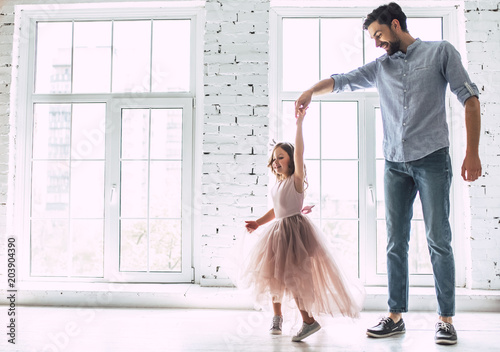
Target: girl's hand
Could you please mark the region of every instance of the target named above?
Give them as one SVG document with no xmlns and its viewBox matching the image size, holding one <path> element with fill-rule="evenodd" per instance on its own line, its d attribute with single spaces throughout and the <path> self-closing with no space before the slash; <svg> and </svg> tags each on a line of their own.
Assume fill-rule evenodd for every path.
<svg viewBox="0 0 500 352">
<path fill-rule="evenodd" d="M 297 124 L 302 123 L 304 118 L 306 114 L 306 109 L 307 111 L 308 107 L 304 108 L 301 108 L 297 109 L 296 118 L 296 122 Z"/>
<path fill-rule="evenodd" d="M 259 226 L 259 224 L 255 221 L 245 221 L 246 225 L 245 226 L 248 232 L 251 233 L 256 230 Z"/>
<path fill-rule="evenodd" d="M 301 209 L 302 214 L 308 214 L 312 212 L 312 208 L 316 205 L 312 205 L 310 206 L 304 206 L 302 210 Z"/>
</svg>

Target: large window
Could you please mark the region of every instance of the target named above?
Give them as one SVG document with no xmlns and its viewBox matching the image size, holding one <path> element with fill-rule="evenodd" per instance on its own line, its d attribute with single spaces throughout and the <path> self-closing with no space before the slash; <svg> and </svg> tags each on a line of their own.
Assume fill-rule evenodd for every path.
<svg viewBox="0 0 500 352">
<path fill-rule="evenodd" d="M 306 202 L 316 205 L 311 215 L 329 238 L 338 254 L 342 256 L 352 274 L 360 276 L 367 284 L 379 285 L 386 283 L 386 239 L 383 186 L 383 168 L 381 114 L 376 89 L 314 97 L 304 123 L 305 155 L 308 179 L 310 186 L 306 193 Z M 334 9 L 309 9 L 305 12 L 279 8 L 275 10 L 276 37 L 276 69 L 273 77 L 276 89 L 275 100 L 276 121 L 273 132 L 278 139 L 293 141 L 295 132 L 294 101 L 305 89 L 334 73 L 346 73 L 386 53 L 384 49 L 376 48 L 374 42 L 362 28 L 364 17 L 370 10 L 363 11 L 343 9 L 344 16 Z M 417 196 L 414 208 L 411 233 L 410 269 L 412 284 L 429 285 L 433 283 L 420 202 Z M 434 14 L 413 16 L 409 11 L 408 28 L 413 37 L 425 40 L 443 40 L 444 17 Z"/>
<path fill-rule="evenodd" d="M 27 160 L 20 170 L 25 187 L 17 196 L 25 205 L 19 218 L 29 262 L 25 264 L 24 279 L 77 281 L 192 282 L 192 216 L 191 209 L 193 181 L 193 117 L 196 15 L 194 11 L 140 11 L 136 14 L 115 10 L 92 15 L 38 12 L 25 13 L 25 27 L 20 45 L 23 72 L 21 84 L 29 87 L 22 97 L 27 105 L 18 132 L 26 148 L 20 152 L 20 160 Z"/>
</svg>

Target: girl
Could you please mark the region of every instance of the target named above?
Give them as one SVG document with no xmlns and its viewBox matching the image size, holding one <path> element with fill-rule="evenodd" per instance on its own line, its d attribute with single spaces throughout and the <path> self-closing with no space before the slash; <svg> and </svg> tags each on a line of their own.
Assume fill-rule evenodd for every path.
<svg viewBox="0 0 500 352">
<path fill-rule="evenodd" d="M 255 221 L 246 221 L 247 232 L 252 232 L 262 225 L 276 219 L 263 233 L 250 254 L 244 272 L 244 281 L 253 285 L 258 298 L 271 294 L 274 315 L 270 332 L 274 334 L 281 334 L 283 319 L 281 305 L 284 298 L 294 299 L 303 319 L 302 327 L 291 341 L 300 341 L 321 329 L 313 314 L 325 313 L 332 314 L 338 312 L 346 316 L 357 317 L 361 308 L 359 300 L 357 302 L 348 288 L 344 277 L 327 248 L 324 236 L 308 217 L 302 215 L 307 212 L 302 210 L 306 180 L 306 170 L 303 159 L 304 149 L 302 130 L 302 124 L 305 114 L 305 108 L 298 114 L 295 147 L 289 143 L 278 143 L 274 148 L 268 164 L 278 179 L 271 193 L 274 207 L 263 216 Z"/>
</svg>

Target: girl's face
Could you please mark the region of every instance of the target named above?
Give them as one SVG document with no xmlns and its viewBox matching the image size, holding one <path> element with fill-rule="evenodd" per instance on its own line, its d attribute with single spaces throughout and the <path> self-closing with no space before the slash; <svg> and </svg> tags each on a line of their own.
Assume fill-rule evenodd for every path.
<svg viewBox="0 0 500 352">
<path fill-rule="evenodd" d="M 290 158 L 287 152 L 280 147 L 277 147 L 274 152 L 273 158 L 274 160 L 272 165 L 274 170 L 278 175 L 286 177 L 289 176 L 290 166 L 289 168 L 290 162 Z"/>
</svg>

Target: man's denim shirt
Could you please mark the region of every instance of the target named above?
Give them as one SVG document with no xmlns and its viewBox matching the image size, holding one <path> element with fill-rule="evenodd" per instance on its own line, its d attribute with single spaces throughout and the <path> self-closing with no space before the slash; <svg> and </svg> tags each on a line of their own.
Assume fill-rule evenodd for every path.
<svg viewBox="0 0 500 352">
<path fill-rule="evenodd" d="M 407 48 L 406 55 L 400 51 L 390 56 L 386 54 L 376 60 L 346 74 L 335 74 L 331 76 L 335 81 L 334 92 L 349 91 L 366 88 L 376 87 L 379 91 L 384 133 L 383 147 L 385 159 L 395 162 L 406 162 L 420 159 L 439 149 L 449 146 L 448 129 L 446 118 L 445 99 L 447 84 L 462 104 L 471 96 L 480 96 L 477 86 L 472 82 L 463 66 L 458 52 L 449 42 L 426 42 L 418 39 Z"/>
</svg>

